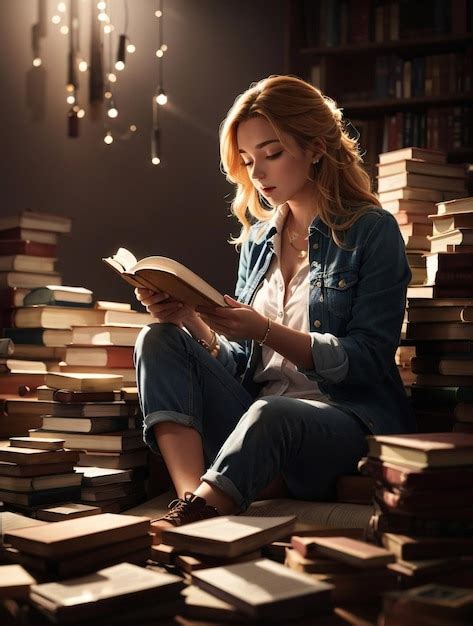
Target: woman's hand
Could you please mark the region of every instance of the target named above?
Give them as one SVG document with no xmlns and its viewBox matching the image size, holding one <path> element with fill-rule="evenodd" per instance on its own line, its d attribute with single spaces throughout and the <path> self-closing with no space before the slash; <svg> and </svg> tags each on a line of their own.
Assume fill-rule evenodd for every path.
<svg viewBox="0 0 473 626">
<path fill-rule="evenodd" d="M 223 335 L 230 340 L 237 341 L 246 339 L 261 340 L 265 334 L 267 326 L 267 318 L 259 313 L 251 306 L 240 303 L 226 294 L 224 297 L 229 307 L 208 307 L 200 306 L 196 309 L 203 321 L 216 332 Z"/>
<path fill-rule="evenodd" d="M 198 317 L 194 308 L 179 301 L 160 291 L 154 291 L 143 288 L 135 288 L 135 295 L 137 299 L 158 322 L 163 323 L 172 323 L 182 328 L 187 321 Z"/>
</svg>

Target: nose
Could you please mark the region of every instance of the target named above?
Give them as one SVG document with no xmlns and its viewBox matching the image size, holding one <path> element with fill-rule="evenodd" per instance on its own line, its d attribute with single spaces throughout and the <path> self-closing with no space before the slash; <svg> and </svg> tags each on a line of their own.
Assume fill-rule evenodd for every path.
<svg viewBox="0 0 473 626">
<path fill-rule="evenodd" d="M 257 165 L 254 165 L 252 171 L 251 176 L 253 180 L 258 182 L 265 179 L 265 174 L 264 170 L 260 164 Z"/>
</svg>

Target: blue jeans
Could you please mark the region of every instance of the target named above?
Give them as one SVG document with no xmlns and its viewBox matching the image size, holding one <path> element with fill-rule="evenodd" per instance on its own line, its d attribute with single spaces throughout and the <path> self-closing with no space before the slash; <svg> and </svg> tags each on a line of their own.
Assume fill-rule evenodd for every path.
<svg viewBox="0 0 473 626">
<path fill-rule="evenodd" d="M 370 432 L 356 416 L 322 402 L 274 396 L 255 398 L 213 357 L 186 332 L 174 325 L 157 323 L 143 328 L 134 347 L 140 403 L 144 418 L 144 440 L 152 451 L 159 453 L 153 430 L 154 424 L 170 421 L 196 429 L 201 434 L 207 469 L 201 479 L 221 489 L 235 501 L 239 511 L 243 511 L 273 479 L 281 474 L 292 496 L 303 500 L 331 500 L 335 494 L 336 479 L 340 474 L 355 474 L 358 460 L 367 452 L 366 436 Z"/>
</svg>

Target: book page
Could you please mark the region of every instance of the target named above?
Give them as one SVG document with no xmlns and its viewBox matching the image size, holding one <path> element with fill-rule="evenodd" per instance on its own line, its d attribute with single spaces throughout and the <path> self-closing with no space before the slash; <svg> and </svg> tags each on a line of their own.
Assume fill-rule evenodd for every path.
<svg viewBox="0 0 473 626">
<path fill-rule="evenodd" d="M 232 542 L 268 529 L 275 528 L 290 522 L 295 516 L 283 517 L 273 517 L 263 518 L 236 516 L 229 516 L 215 518 L 194 523 L 191 527 L 187 526 L 168 530 L 173 534 L 182 534 L 186 536 L 206 539 L 210 541 Z"/>
<path fill-rule="evenodd" d="M 117 252 L 113 255 L 112 259 L 116 260 L 128 272 L 133 266 L 137 264 L 137 260 L 135 256 L 129 251 L 125 248 L 119 248 Z"/>
</svg>

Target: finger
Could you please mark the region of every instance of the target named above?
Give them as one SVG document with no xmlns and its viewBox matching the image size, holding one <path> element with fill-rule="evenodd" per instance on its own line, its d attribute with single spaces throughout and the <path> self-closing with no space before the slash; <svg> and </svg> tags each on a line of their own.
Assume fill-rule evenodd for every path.
<svg viewBox="0 0 473 626">
<path fill-rule="evenodd" d="M 149 311 L 160 315 L 163 314 L 167 314 L 169 311 L 180 310 L 183 308 L 182 303 L 178 302 L 167 303 L 162 304 L 156 304 L 150 305 L 146 307 Z"/>
<path fill-rule="evenodd" d="M 160 293 L 154 293 L 149 297 L 146 298 L 142 300 L 142 303 L 146 306 L 152 305 L 155 304 L 162 302 L 166 300 L 170 302 L 168 294 L 167 294 L 163 292 L 158 292 Z M 174 302 L 176 302 L 175 299 Z"/>
</svg>

